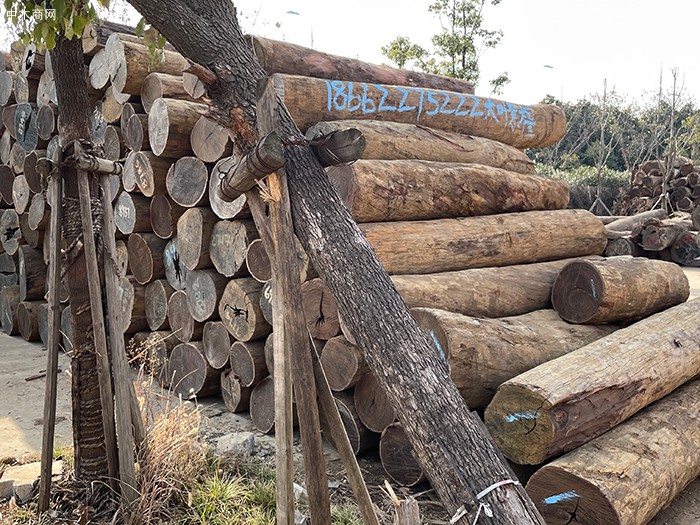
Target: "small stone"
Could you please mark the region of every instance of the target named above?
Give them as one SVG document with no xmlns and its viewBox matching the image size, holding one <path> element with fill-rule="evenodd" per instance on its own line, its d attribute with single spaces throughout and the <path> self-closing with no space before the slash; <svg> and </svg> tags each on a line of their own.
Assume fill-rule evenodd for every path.
<svg viewBox="0 0 700 525">
<path fill-rule="evenodd" d="M 4 501 L 9 499 L 12 497 L 13 493 L 14 480 L 10 479 L 0 479 L 0 501 Z"/>
<path fill-rule="evenodd" d="M 216 451 L 218 456 L 250 456 L 254 454 L 255 450 L 255 437 L 253 433 L 249 432 L 240 432 L 223 435 L 217 442 Z"/>
<path fill-rule="evenodd" d="M 32 463 L 10 467 L 5 470 L 0 485 L 0 499 L 10 497 L 14 495 L 17 501 L 21 503 L 28 501 L 33 495 L 35 482 L 40 478 L 41 470 L 41 462 L 34 462 Z M 63 465 L 62 461 L 55 461 L 52 465 L 52 475 L 60 475 Z M 9 496 L 5 496 L 4 488 L 6 483 L 9 483 L 11 492 Z"/>
</svg>

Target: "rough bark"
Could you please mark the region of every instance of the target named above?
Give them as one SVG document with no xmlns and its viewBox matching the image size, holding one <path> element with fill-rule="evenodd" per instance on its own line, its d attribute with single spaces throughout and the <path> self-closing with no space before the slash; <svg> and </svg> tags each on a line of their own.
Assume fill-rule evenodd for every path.
<svg viewBox="0 0 700 525">
<path fill-rule="evenodd" d="M 486 411 L 486 425 L 506 457 L 519 464 L 538 464 L 546 459 L 573 449 L 614 427 L 641 409 L 672 391 L 700 373 L 700 300 L 696 299 L 656 314 L 569 354 L 539 366 L 502 384 Z"/>
</svg>

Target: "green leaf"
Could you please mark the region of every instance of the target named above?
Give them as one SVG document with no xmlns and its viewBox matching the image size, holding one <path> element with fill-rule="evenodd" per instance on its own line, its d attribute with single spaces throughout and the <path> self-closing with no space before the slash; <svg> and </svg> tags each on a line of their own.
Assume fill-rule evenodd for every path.
<svg viewBox="0 0 700 525">
<path fill-rule="evenodd" d="M 56 20 L 63 20 L 66 10 L 66 4 L 65 0 L 53 0 L 52 4 L 52 8 L 56 11 Z"/>
<path fill-rule="evenodd" d="M 54 31 L 50 31 L 46 37 L 46 46 L 48 50 L 52 50 L 55 48 L 56 44 L 56 34 Z"/>
<path fill-rule="evenodd" d="M 141 18 L 135 28 L 135 32 L 136 36 L 143 37 L 145 29 L 147 22 L 145 18 Z"/>
</svg>

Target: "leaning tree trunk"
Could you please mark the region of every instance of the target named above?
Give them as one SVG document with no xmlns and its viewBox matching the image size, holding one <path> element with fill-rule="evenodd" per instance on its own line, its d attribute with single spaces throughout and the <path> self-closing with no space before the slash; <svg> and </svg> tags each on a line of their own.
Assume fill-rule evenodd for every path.
<svg viewBox="0 0 700 525">
<path fill-rule="evenodd" d="M 497 481 L 515 479 L 514 474 L 502 461 L 498 451 L 477 417 L 470 413 L 450 379 L 446 367 L 442 366 L 373 252 L 330 184 L 324 171 L 308 147 L 292 146 L 285 151 L 290 200 L 296 233 L 320 275 L 339 302 L 341 314 L 394 405 L 421 463 L 450 514 L 465 511 L 454 523 L 472 523 L 481 503 L 488 503 L 493 511 L 492 517 L 480 513 L 481 524 L 515 524 L 544 523 L 534 505 L 521 487 L 510 483 L 491 491 L 479 501 L 474 496 Z M 195 68 L 213 89 L 209 89 L 215 117 L 231 131 L 237 153 L 250 150 L 256 142 L 256 87 L 265 74 L 245 44 L 236 19 L 234 6 L 226 0 L 210 0 L 198 3 L 195 11 L 189 2 L 169 0 L 156 4 L 142 0 L 133 0 L 132 4 L 187 57 L 210 68 Z M 295 143 L 303 138 L 285 108 L 279 105 L 274 115 L 282 124 L 282 140 Z"/>
<path fill-rule="evenodd" d="M 66 276 L 71 298 L 71 319 L 73 355 L 71 364 L 73 431 L 74 451 L 75 457 L 74 468 L 77 478 L 89 481 L 108 475 L 97 368 L 89 295 L 84 251 L 80 251 L 77 256 L 70 262 Z M 57 95 L 61 109 L 62 121 L 61 138 L 64 145 L 72 141 L 91 137 L 91 129 L 87 88 L 84 75 L 84 59 L 80 39 L 67 40 L 63 37 L 59 37 L 56 48 L 52 51 Z M 72 245 L 78 233 L 82 230 L 78 202 L 79 193 L 76 171 L 66 170 L 64 174 L 65 197 L 64 204 L 64 233 L 67 245 Z M 75 222 L 77 227 L 68 227 L 68 221 Z"/>
</svg>

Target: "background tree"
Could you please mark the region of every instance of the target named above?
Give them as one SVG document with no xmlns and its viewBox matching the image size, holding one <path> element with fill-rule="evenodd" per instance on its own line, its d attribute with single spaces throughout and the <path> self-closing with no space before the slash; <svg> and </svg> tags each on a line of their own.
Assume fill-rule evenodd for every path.
<svg viewBox="0 0 700 525">
<path fill-rule="evenodd" d="M 432 52 L 414 43 L 406 36 L 399 36 L 387 45 L 382 47 L 382 53 L 401 69 L 409 65 L 427 72 L 465 79 L 477 84 L 480 79 L 479 59 L 487 49 L 496 47 L 502 39 L 503 33 L 499 30 L 489 30 L 484 27 L 483 10 L 488 0 L 436 0 L 428 7 L 429 11 L 439 17 L 443 31 L 433 36 L 431 40 L 434 47 Z M 510 80 L 505 72 L 490 81 L 492 92 L 499 93 L 504 85 Z M 490 0 L 491 5 L 498 5 L 502 0 Z"/>
</svg>

